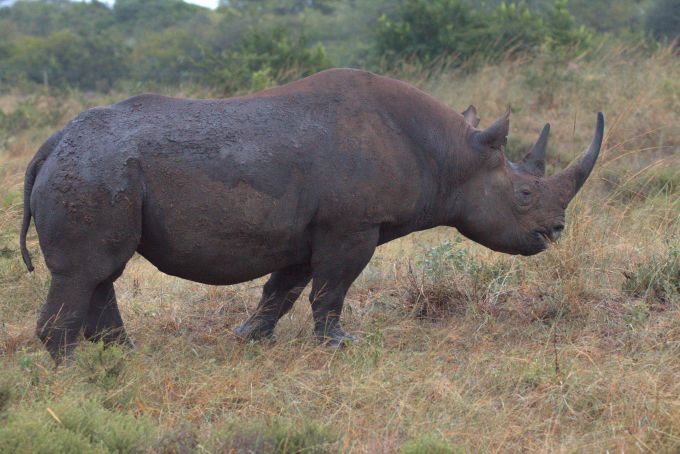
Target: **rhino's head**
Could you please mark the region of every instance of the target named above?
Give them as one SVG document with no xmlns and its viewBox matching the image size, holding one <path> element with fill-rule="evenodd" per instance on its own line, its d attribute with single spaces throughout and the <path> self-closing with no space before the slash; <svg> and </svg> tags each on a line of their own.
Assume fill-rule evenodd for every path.
<svg viewBox="0 0 680 454">
<path fill-rule="evenodd" d="M 477 156 L 478 170 L 468 177 L 457 194 L 457 217 L 455 225 L 463 235 L 494 250 L 512 254 L 532 255 L 545 250 L 549 242 L 557 240 L 565 227 L 565 210 L 568 204 L 582 186 L 589 175 L 598 156 L 603 136 L 604 120 L 602 113 L 598 114 L 595 135 L 590 146 L 581 157 L 566 169 L 552 176 L 545 177 L 545 154 L 550 126 L 546 124 L 537 141 L 521 162 L 514 163 L 507 160 L 503 153 L 509 128 L 509 111 L 484 131 L 475 128 L 477 120 L 475 115 L 463 115 L 472 127 L 468 140 L 473 156 Z"/>
</svg>

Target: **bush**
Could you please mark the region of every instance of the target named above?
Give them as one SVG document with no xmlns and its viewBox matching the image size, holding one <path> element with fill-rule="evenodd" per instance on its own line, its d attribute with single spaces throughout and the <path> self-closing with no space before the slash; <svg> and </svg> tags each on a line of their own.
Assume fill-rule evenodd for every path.
<svg viewBox="0 0 680 454">
<path fill-rule="evenodd" d="M 34 96 L 22 100 L 12 111 L 7 113 L 0 108 L 0 146 L 4 146 L 9 139 L 14 135 L 31 128 L 52 127 L 56 126 L 63 118 L 65 110 L 61 100 L 57 99 L 42 99 Z"/>
<path fill-rule="evenodd" d="M 646 16 L 646 28 L 656 39 L 670 41 L 680 39 L 680 0 L 655 0 L 649 10 Z"/>
<path fill-rule="evenodd" d="M 568 54 L 585 50 L 591 43 L 593 36 L 583 25 L 578 26 L 575 19 L 570 13 L 567 7 L 568 0 L 554 0 L 553 6 L 546 13 L 545 25 L 544 44 L 549 50 Z"/>
<path fill-rule="evenodd" d="M 466 452 L 461 448 L 459 448 L 452 445 L 440 436 L 441 435 L 429 433 L 410 440 L 403 444 L 400 450 L 400 454 L 453 454 Z"/>
<path fill-rule="evenodd" d="M 130 58 L 131 75 L 134 80 L 145 82 L 153 82 L 161 84 L 176 84 L 188 81 L 195 81 L 201 78 L 201 62 L 204 57 L 205 47 L 194 34 L 187 30 L 177 27 L 171 27 L 161 31 L 150 33 L 131 51 Z"/>
<path fill-rule="evenodd" d="M 667 240 L 667 248 L 663 254 L 652 256 L 649 260 L 637 265 L 634 269 L 624 272 L 626 279 L 623 286 L 624 292 L 630 295 L 644 298 L 649 301 L 667 305 L 680 303 L 680 243 L 675 236 Z"/>
<path fill-rule="evenodd" d="M 407 0 L 399 9 L 395 20 L 388 19 L 384 14 L 379 20 L 376 45 L 377 53 L 382 57 L 393 61 L 402 58 L 416 58 L 423 61 L 430 61 L 443 56 L 455 55 L 463 59 L 469 58 L 488 44 L 484 42 L 487 24 L 482 15 L 475 12 L 470 5 L 461 0 Z"/>
<path fill-rule="evenodd" d="M 267 453 L 284 454 L 322 454 L 339 452 L 337 444 L 338 437 L 326 428 L 311 422 L 306 422 L 296 428 L 292 423 L 276 418 L 270 426 L 254 426 L 245 428 L 231 427 L 218 445 L 217 452 L 229 452 L 263 454 Z"/>
<path fill-rule="evenodd" d="M 670 166 L 659 167 L 637 174 L 632 177 L 614 169 L 604 171 L 602 175 L 608 188 L 611 189 L 613 196 L 618 200 L 624 203 L 629 203 L 634 201 L 641 202 L 648 202 L 652 199 L 659 196 L 664 197 L 675 197 L 680 190 L 680 175 L 674 167 Z"/>
<path fill-rule="evenodd" d="M 0 8 L 0 78 L 4 85 L 43 84 L 49 87 L 108 90 L 117 82 L 136 80 L 145 84 L 170 86 L 185 82 L 198 83 L 219 87 L 225 93 L 258 89 L 307 75 L 332 66 L 323 46 L 319 44 L 309 46 L 304 35 L 293 31 L 289 22 L 271 13 L 263 14 L 260 6 L 242 10 L 226 7 L 216 12 L 178 0 L 118 0 L 113 10 L 101 4 L 83 5 L 60 0 L 54 1 L 19 2 L 10 8 Z M 296 2 L 289 6 L 293 12 L 307 6 L 320 11 L 331 12 L 333 0 Z"/>
<path fill-rule="evenodd" d="M 506 262 L 500 260 L 492 263 L 478 262 L 461 243 L 462 239 L 459 235 L 454 242 L 445 241 L 440 245 L 425 249 L 418 259 L 419 271 L 409 270 L 407 285 L 408 302 L 412 313 L 419 317 L 428 317 L 463 313 L 473 304 L 494 302 L 500 291 L 512 276 Z"/>
<path fill-rule="evenodd" d="M 113 15 L 116 22 L 130 33 L 134 33 L 142 30 L 149 31 L 159 31 L 182 24 L 202 16 L 207 16 L 208 10 L 181 0 L 117 0 L 114 5 Z"/>
<path fill-rule="evenodd" d="M 88 89 L 108 89 L 114 81 L 127 75 L 125 60 L 126 52 L 121 40 L 113 34 L 102 34 L 83 36 L 66 29 L 58 31 L 44 37 L 34 36 L 20 37 L 14 44 L 9 57 L 0 63 L 0 69 L 8 80 L 13 81 L 25 79 L 31 82 L 61 87 L 76 86 Z"/>
<path fill-rule="evenodd" d="M 0 418 L 4 411 L 8 408 L 10 404 L 14 394 L 15 381 L 10 377 L 6 377 L 2 376 L 4 377 L 0 377 Z"/>
<path fill-rule="evenodd" d="M 396 19 L 392 20 L 384 16 L 380 18 L 376 44 L 377 52 L 389 61 L 414 57 L 422 61 L 429 62 L 444 57 L 455 57 L 463 62 L 473 58 L 493 59 L 505 54 L 528 53 L 543 45 L 552 51 L 581 50 L 590 42 L 591 34 L 583 27 L 579 27 L 567 9 L 565 0 L 556 0 L 545 13 L 539 13 L 523 3 L 502 3 L 490 12 L 475 8 L 464 0 L 407 0 L 399 10 Z"/>
<path fill-rule="evenodd" d="M 241 42 L 235 49 L 222 52 L 208 54 L 202 64 L 205 71 L 204 80 L 209 84 L 220 88 L 226 93 L 232 93 L 243 89 L 252 90 L 262 89 L 278 83 L 284 83 L 297 78 L 306 76 L 330 67 L 331 63 L 322 45 L 307 47 L 304 35 L 294 33 L 288 29 L 281 27 L 270 29 L 251 28 L 244 36 Z"/>
<path fill-rule="evenodd" d="M 56 402 L 47 402 L 19 409 L 10 413 L 0 430 L 0 452 L 34 453 L 111 452 L 125 453 L 146 452 L 155 436 L 155 430 L 147 419 L 134 417 L 124 413 L 107 411 L 99 402 L 91 400 L 83 400 L 73 397 L 66 397 Z"/>
</svg>

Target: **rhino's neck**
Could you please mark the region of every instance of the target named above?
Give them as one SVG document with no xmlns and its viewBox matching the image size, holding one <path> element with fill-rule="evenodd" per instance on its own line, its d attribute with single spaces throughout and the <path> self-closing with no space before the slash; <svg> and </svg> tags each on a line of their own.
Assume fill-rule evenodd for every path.
<svg viewBox="0 0 680 454">
<path fill-rule="evenodd" d="M 470 136 L 474 130 L 465 121 L 463 116 L 424 92 L 410 85 L 395 80 L 396 84 L 387 86 L 382 94 L 382 103 L 386 106 L 395 122 L 410 140 L 413 145 L 412 153 L 417 154 L 425 175 L 432 179 L 424 195 L 426 202 L 417 216 L 406 225 L 400 227 L 401 231 L 418 231 L 442 225 L 454 226 L 458 217 L 457 209 L 462 187 L 467 180 L 479 167 L 479 157 L 473 154 L 469 145 Z"/>
</svg>

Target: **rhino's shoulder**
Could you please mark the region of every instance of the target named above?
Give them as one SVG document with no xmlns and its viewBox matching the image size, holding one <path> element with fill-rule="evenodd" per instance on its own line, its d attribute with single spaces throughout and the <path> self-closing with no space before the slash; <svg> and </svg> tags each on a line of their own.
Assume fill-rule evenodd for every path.
<svg viewBox="0 0 680 454">
<path fill-rule="evenodd" d="M 134 110 L 139 108 L 168 103 L 169 102 L 177 102 L 179 99 L 152 93 L 146 93 L 131 97 L 108 106 L 113 109 L 130 109 Z"/>
</svg>

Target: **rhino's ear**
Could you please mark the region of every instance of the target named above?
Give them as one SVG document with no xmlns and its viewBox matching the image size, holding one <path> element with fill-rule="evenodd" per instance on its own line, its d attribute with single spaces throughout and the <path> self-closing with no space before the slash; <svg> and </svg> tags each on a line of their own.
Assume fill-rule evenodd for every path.
<svg viewBox="0 0 680 454">
<path fill-rule="evenodd" d="M 510 108 L 508 108 L 505 113 L 490 126 L 477 134 L 475 139 L 480 145 L 497 149 L 500 149 L 506 145 L 507 141 L 507 137 L 509 130 L 509 122 Z"/>
<path fill-rule="evenodd" d="M 474 105 L 471 105 L 463 111 L 462 114 L 467 124 L 474 128 L 475 128 L 479 125 L 480 119 L 477 115 L 477 111 Z"/>
</svg>

